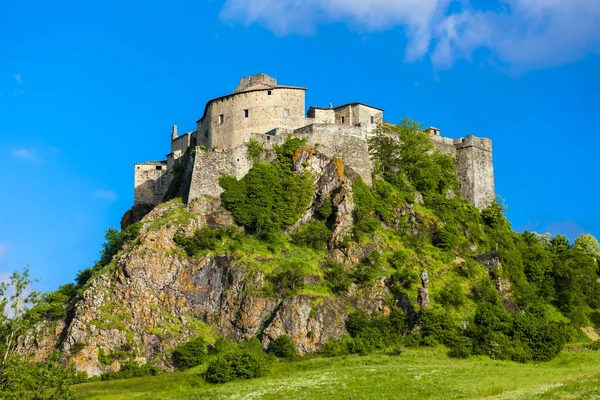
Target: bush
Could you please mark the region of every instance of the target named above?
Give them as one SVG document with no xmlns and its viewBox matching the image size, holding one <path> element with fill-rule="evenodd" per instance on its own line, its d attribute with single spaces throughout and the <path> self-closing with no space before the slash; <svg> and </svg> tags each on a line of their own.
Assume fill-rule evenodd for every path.
<svg viewBox="0 0 600 400">
<path fill-rule="evenodd" d="M 352 276 L 354 280 L 357 284 L 365 284 L 373 282 L 380 274 L 383 270 L 385 261 L 381 254 L 377 251 L 373 251 L 366 260 L 356 266 L 352 272 Z"/>
<path fill-rule="evenodd" d="M 276 149 L 278 155 L 279 163 L 275 164 L 261 163 L 256 163 L 244 177 L 238 181 L 233 176 L 222 175 L 218 183 L 223 187 L 222 202 L 224 207 L 231 212 L 236 223 L 258 232 L 265 228 L 281 229 L 292 225 L 300 218 L 307 208 L 313 197 L 314 187 L 309 173 L 297 174 L 291 170 L 291 158 L 294 152 L 302 142 L 294 139 L 288 139 L 284 144 Z"/>
<path fill-rule="evenodd" d="M 421 333 L 423 337 L 432 336 L 437 342 L 448 345 L 451 344 L 458 334 L 458 330 L 452 319 L 445 313 L 427 309 L 423 309 L 421 312 Z"/>
<path fill-rule="evenodd" d="M 259 377 L 263 375 L 267 364 L 265 357 L 253 351 L 245 350 L 238 351 L 222 355 L 210 362 L 204 376 L 205 380 L 210 383 L 223 383 L 239 379 L 249 379 Z"/>
<path fill-rule="evenodd" d="M 304 276 L 306 267 L 303 263 L 296 261 L 289 261 L 276 269 L 268 276 L 268 280 L 272 283 L 278 293 L 286 297 L 290 297 L 297 293 L 300 289 L 304 287 Z"/>
<path fill-rule="evenodd" d="M 203 227 L 202 229 L 195 231 L 191 237 L 179 234 L 175 235 L 174 242 L 185 249 L 186 253 L 191 257 L 205 250 L 214 250 L 221 245 L 226 237 L 231 236 L 231 232 L 226 229 L 216 229 L 208 227 Z"/>
<path fill-rule="evenodd" d="M 346 270 L 343 264 L 339 263 L 331 262 L 327 262 L 323 267 L 325 280 L 331 291 L 335 294 L 345 293 L 348 289 L 352 283 L 352 280 L 349 273 Z"/>
<path fill-rule="evenodd" d="M 87 344 L 83 342 L 75 342 L 70 348 L 70 353 L 71 355 L 75 355 L 77 354 L 86 347 L 87 347 Z"/>
<path fill-rule="evenodd" d="M 172 353 L 173 363 L 180 369 L 187 369 L 201 364 L 205 361 L 207 353 L 206 344 L 203 338 L 199 337 L 191 340 L 184 344 L 175 347 Z"/>
<path fill-rule="evenodd" d="M 440 248 L 445 249 L 451 249 L 457 246 L 461 239 L 461 234 L 457 228 L 454 224 L 446 224 L 441 229 L 437 231 L 434 237 L 434 245 Z"/>
<path fill-rule="evenodd" d="M 312 248 L 316 250 L 326 250 L 328 242 L 331 237 L 332 233 L 326 226 L 324 222 L 320 221 L 314 221 L 300 227 L 292 237 L 293 243 L 299 246 L 304 246 Z"/>
<path fill-rule="evenodd" d="M 276 357 L 280 358 L 293 359 L 297 357 L 297 352 L 295 344 L 292 341 L 289 336 L 285 335 L 281 335 L 274 340 L 270 342 L 270 350 Z"/>
<path fill-rule="evenodd" d="M 457 280 L 451 280 L 442 287 L 439 292 L 435 297 L 437 301 L 445 307 L 458 307 L 464 304 L 466 300 L 466 297 L 460 284 Z"/>
<path fill-rule="evenodd" d="M 333 203 L 331 198 L 327 196 L 327 198 L 317 211 L 318 215 L 322 220 L 326 220 L 330 217 L 333 212 Z"/>
<path fill-rule="evenodd" d="M 454 338 L 454 339 L 450 345 L 450 350 L 448 354 L 450 357 L 457 358 L 465 358 L 469 357 L 472 353 L 472 344 L 471 340 L 467 337 L 461 335 Z"/>
</svg>

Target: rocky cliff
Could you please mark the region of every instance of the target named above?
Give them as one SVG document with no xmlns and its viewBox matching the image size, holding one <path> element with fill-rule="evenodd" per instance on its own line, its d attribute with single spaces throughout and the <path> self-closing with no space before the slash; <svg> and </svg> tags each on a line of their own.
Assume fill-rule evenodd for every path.
<svg viewBox="0 0 600 400">
<path fill-rule="evenodd" d="M 377 311 L 388 312 L 394 300 L 382 277 L 367 285 L 352 284 L 347 291 L 336 295 L 328 295 L 310 288 L 322 288 L 322 277 L 319 273 L 308 274 L 302 278 L 306 289 L 292 295 L 266 290 L 269 270 L 277 269 L 277 262 L 283 258 L 261 252 L 254 253 L 236 249 L 207 252 L 200 256 L 190 257 L 174 240 L 175 235 L 190 236 L 204 227 L 244 230 L 235 225 L 229 213 L 222 208 L 218 198 L 201 197 L 185 205 L 178 199 L 159 205 L 143 218 L 139 237 L 129 242 L 104 270 L 88 283 L 72 314 L 65 321 L 41 323 L 22 339 L 21 352 L 33 352 L 38 360 L 44 359 L 54 348 L 60 349 L 68 362 L 92 375 L 119 370 L 125 359 L 143 363 L 151 362 L 167 370 L 172 368 L 168 350 L 192 337 L 202 335 L 210 342 L 220 335 L 234 339 L 246 339 L 258 335 L 266 348 L 271 340 L 281 335 L 289 335 L 296 344 L 300 354 L 317 351 L 326 341 L 346 335 L 345 322 L 350 310 L 363 310 L 369 314 Z M 352 230 L 354 203 L 351 179 L 354 175 L 337 159 L 330 159 L 309 148 L 300 147 L 293 157 L 294 169 L 299 173 L 308 169 L 314 178 L 315 196 L 302 218 L 289 229 L 290 233 L 312 219 L 317 209 L 329 198 L 333 204 L 330 249 L 322 258 L 341 263 L 348 269 L 363 261 L 377 245 L 361 246 L 357 244 L 341 247 L 342 241 Z"/>
</svg>

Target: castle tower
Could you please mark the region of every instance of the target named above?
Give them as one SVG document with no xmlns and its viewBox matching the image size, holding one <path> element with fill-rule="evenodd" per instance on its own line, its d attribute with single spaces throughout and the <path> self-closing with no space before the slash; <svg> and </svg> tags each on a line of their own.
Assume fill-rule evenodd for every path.
<svg viewBox="0 0 600 400">
<path fill-rule="evenodd" d="M 173 141 L 178 138 L 177 127 L 177 125 L 173 125 L 172 128 L 172 141 Z"/>
<path fill-rule="evenodd" d="M 467 137 L 455 140 L 454 145 L 456 149 L 456 159 L 458 179 L 460 186 L 460 193 L 461 197 L 469 201 L 477 207 L 481 209 L 485 209 L 495 200 L 494 177 L 492 158 L 492 153 L 491 140 L 486 138 L 480 138 L 473 136 L 467 136 Z"/>
</svg>

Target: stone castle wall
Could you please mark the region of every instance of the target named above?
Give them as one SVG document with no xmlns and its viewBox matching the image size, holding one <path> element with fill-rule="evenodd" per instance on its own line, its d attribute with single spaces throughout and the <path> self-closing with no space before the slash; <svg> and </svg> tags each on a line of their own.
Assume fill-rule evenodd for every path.
<svg viewBox="0 0 600 400">
<path fill-rule="evenodd" d="M 197 130 L 178 137 L 173 127 L 171 149 L 166 162 L 135 164 L 135 204 L 157 204 L 162 201 L 170 183 L 172 174 L 168 172 L 189 147 L 195 148 L 195 153 L 189 195 L 189 200 L 204 195 L 218 196 L 222 191 L 218 183 L 220 174 L 225 173 L 240 179 L 248 172 L 252 164 L 248 157 L 246 143 L 253 138 L 262 142 L 265 149 L 271 151 L 273 145 L 282 143 L 291 135 L 305 138 L 308 145 L 316 147 L 320 152 L 329 157 L 337 157 L 359 174 L 368 185 L 372 184 L 372 167 L 368 149 L 367 137 L 383 122 L 383 111 L 361 103 L 351 103 L 334 108 L 311 107 L 305 117 L 305 89 L 291 86 L 278 86 L 276 80 L 263 73 L 240 79 L 240 84 L 233 93 L 207 102 L 203 118 L 197 121 Z M 437 149 L 452 156 L 456 163 L 461 196 L 481 208 L 487 207 L 495 198 L 491 140 L 469 136 L 459 139 L 440 137 L 438 128 L 428 128 L 434 145 Z"/>
<path fill-rule="evenodd" d="M 171 182 L 171 175 L 167 166 L 166 162 L 147 162 L 134 165 L 134 204 L 150 204 L 155 205 L 162 202 Z"/>
<path fill-rule="evenodd" d="M 207 107 L 205 116 L 198 122 L 197 132 L 198 138 L 197 143 L 202 144 L 208 149 L 216 148 L 223 149 L 240 146 L 251 134 L 264 133 L 276 127 L 295 129 L 305 124 L 305 98 L 304 89 L 297 88 L 275 87 L 275 88 L 256 90 L 236 93 L 211 101 Z"/>
<path fill-rule="evenodd" d="M 233 149 L 226 149 L 214 151 L 203 151 L 197 148 L 195 156 L 190 188 L 188 197 L 188 201 L 206 195 L 218 197 L 224 191 L 219 184 L 219 177 L 223 174 L 231 175 L 239 179 L 246 175 L 252 166 L 252 161 L 248 158 L 247 146 L 243 145 Z"/>
<path fill-rule="evenodd" d="M 468 136 L 465 138 L 455 139 L 457 171 L 461 197 L 469 201 L 479 208 L 484 209 L 488 207 L 495 199 L 494 176 L 492 154 L 491 140 L 472 136 Z"/>
<path fill-rule="evenodd" d="M 372 166 L 369 154 L 365 131 L 359 127 L 355 126 L 336 125 L 326 124 L 312 124 L 305 127 L 295 130 L 294 134 L 300 137 L 306 137 L 308 146 L 317 146 L 318 151 L 331 158 L 336 157 L 341 158 L 343 162 L 357 172 L 369 186 L 372 182 Z"/>
</svg>

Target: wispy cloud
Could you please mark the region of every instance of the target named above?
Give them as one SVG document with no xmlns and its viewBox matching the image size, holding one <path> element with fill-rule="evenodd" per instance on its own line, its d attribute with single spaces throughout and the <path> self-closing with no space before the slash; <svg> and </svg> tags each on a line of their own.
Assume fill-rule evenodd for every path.
<svg viewBox="0 0 600 400">
<path fill-rule="evenodd" d="M 12 156 L 27 162 L 33 165 L 39 165 L 43 164 L 43 160 L 39 154 L 37 150 L 29 149 L 15 149 L 11 151 Z"/>
<path fill-rule="evenodd" d="M 221 19 L 229 21 L 236 21 L 246 25 L 255 24 L 263 25 L 278 35 L 315 33 L 318 25 L 343 22 L 353 29 L 367 32 L 402 27 L 409 41 L 405 51 L 407 60 L 413 60 L 428 56 L 437 68 L 450 68 L 457 59 L 470 58 L 475 51 L 486 48 L 495 63 L 504 65 L 513 70 L 530 70 L 565 64 L 582 58 L 589 54 L 600 53 L 600 0 L 494 0 L 485 2 L 487 9 L 477 8 L 468 1 L 448 0 L 306 0 L 301 2 L 296 0 L 227 0 L 221 12 Z"/>
<path fill-rule="evenodd" d="M 112 190 L 108 189 L 99 189 L 94 192 L 94 197 L 98 198 L 99 199 L 111 202 L 117 201 L 118 197 L 117 193 Z"/>
<path fill-rule="evenodd" d="M 23 82 L 21 74 L 16 73 L 12 75 L 14 76 L 13 77 L 18 84 L 22 84 Z"/>
</svg>

